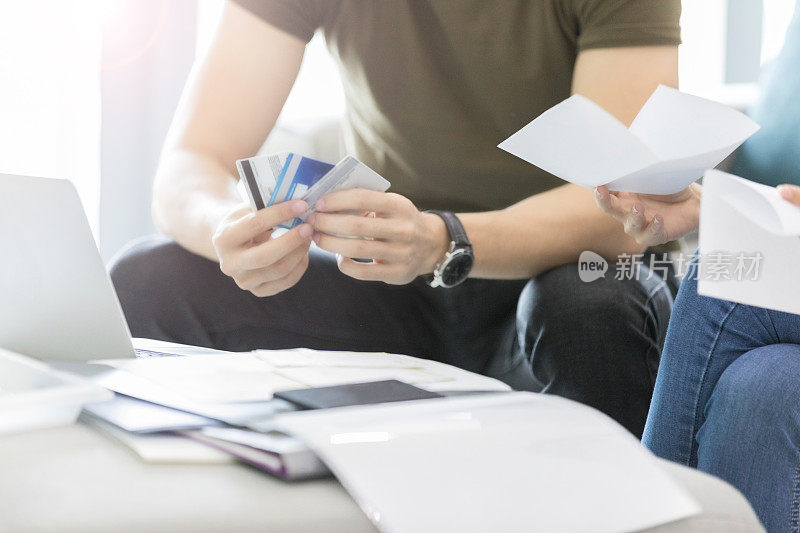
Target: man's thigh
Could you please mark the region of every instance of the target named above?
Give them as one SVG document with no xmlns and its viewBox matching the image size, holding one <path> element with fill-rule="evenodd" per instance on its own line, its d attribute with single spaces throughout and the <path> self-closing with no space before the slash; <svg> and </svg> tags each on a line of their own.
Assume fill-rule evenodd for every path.
<svg viewBox="0 0 800 533">
<path fill-rule="evenodd" d="M 146 238 L 133 243 L 112 261 L 111 275 L 133 336 L 156 338 L 238 351 L 260 348 L 275 349 L 302 346 L 319 349 L 365 350 L 389 350 L 404 353 L 423 353 L 434 343 L 436 323 L 415 284 L 400 287 L 354 280 L 340 273 L 334 256 L 313 247 L 308 269 L 300 282 L 293 287 L 274 296 L 260 298 L 239 288 L 231 278 L 221 273 L 218 264 L 187 251 L 170 239 L 158 236 Z"/>
<path fill-rule="evenodd" d="M 604 411 L 637 435 L 641 435 L 647 413 L 673 299 L 666 282 L 642 265 L 630 279 L 617 277 L 613 272 L 593 281 L 583 282 L 576 264 L 560 266 L 531 280 L 522 293 L 517 312 L 517 348 L 528 358 L 535 377 L 544 391 L 576 400 Z"/>
<path fill-rule="evenodd" d="M 220 272 L 218 264 L 190 253 L 166 237 L 149 237 L 133 243 L 112 262 L 111 275 L 133 335 L 237 351 L 299 347 L 323 349 L 396 352 L 442 361 L 474 371 L 504 375 L 513 364 L 500 360 L 511 356 L 512 350 L 503 350 L 510 329 L 513 333 L 515 308 L 523 282 L 472 280 L 452 289 L 432 289 L 420 278 L 403 287 L 355 280 L 340 273 L 333 255 L 312 247 L 308 271 L 295 286 L 277 295 L 261 298 L 239 288 L 233 280 Z"/>
</svg>

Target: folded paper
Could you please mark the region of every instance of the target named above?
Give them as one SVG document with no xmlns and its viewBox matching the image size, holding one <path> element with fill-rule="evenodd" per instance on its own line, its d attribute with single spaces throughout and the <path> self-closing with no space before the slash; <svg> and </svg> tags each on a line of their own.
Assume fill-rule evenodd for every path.
<svg viewBox="0 0 800 533">
<path fill-rule="evenodd" d="M 705 171 L 716 166 L 760 127 L 747 116 L 721 104 L 682 92 L 662 85 L 657 88 L 642 108 L 629 128 L 593 102 L 580 95 L 574 95 L 545 112 L 499 145 L 504 150 L 566 181 L 591 188 L 606 184 L 611 190 L 656 194 L 670 194 L 682 190 L 701 177 Z"/>
</svg>

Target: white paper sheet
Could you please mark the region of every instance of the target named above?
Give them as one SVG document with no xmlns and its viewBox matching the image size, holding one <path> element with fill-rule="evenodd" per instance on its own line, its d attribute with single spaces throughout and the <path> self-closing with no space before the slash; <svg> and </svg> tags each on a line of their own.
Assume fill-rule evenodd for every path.
<svg viewBox="0 0 800 533">
<path fill-rule="evenodd" d="M 140 433 L 153 433 L 214 426 L 220 426 L 219 422 L 198 415 L 121 395 L 116 395 L 112 400 L 84 405 L 83 411 L 114 425 L 127 432 Z"/>
<path fill-rule="evenodd" d="M 295 367 L 276 370 L 279 374 L 306 387 L 322 387 L 353 383 L 360 383 L 395 379 L 416 386 L 421 386 L 448 381 L 452 379 L 432 372 L 426 369 L 388 368 L 323 367 L 322 367 Z"/>
<path fill-rule="evenodd" d="M 583 96 L 575 95 L 548 110 L 500 144 L 500 148 L 565 180 L 589 188 L 605 184 L 612 190 L 658 194 L 668 194 L 680 191 L 702 176 L 705 170 L 713 168 L 760 127 L 750 118 L 719 103 L 683 93 L 662 85 L 657 88 L 642 108 L 630 128 Z"/>
<path fill-rule="evenodd" d="M 298 348 L 286 350 L 260 350 L 253 352 L 255 356 L 275 367 L 305 367 L 309 366 L 328 367 L 383 368 L 425 368 L 427 361 L 405 355 L 379 352 L 352 352 L 311 350 L 306 348 Z"/>
<path fill-rule="evenodd" d="M 169 382 L 165 385 L 160 385 L 145 377 L 120 369 L 110 368 L 91 377 L 96 383 L 115 392 L 150 402 L 221 421 L 231 425 L 244 426 L 260 421 L 269 420 L 277 413 L 295 409 L 290 403 L 279 399 L 267 401 L 236 403 L 207 403 L 192 401 L 169 387 Z"/>
<path fill-rule="evenodd" d="M 698 292 L 703 295 L 776 310 L 800 314 L 800 284 L 796 281 L 800 260 L 800 209 L 780 197 L 775 188 L 759 184 L 719 171 L 708 171 L 704 179 L 704 188 L 701 204 L 699 243 L 700 257 L 700 271 L 698 275 Z"/>
<path fill-rule="evenodd" d="M 375 524 L 383 531 L 505 531 L 592 532 L 633 531 L 688 517 L 700 511 L 695 501 L 659 468 L 652 455 L 631 435 L 602 413 L 562 398 L 528 393 L 506 393 L 279 415 L 277 423 L 306 442 L 323 460 Z"/>
<path fill-rule="evenodd" d="M 231 354 L 201 354 L 178 357 L 152 357 L 136 359 L 107 361 L 103 362 L 152 381 L 157 384 L 183 396 L 192 401 L 204 403 L 239 402 L 270 400 L 275 391 L 305 388 L 303 384 L 276 373 L 271 366 L 250 354 L 241 353 Z"/>
<path fill-rule="evenodd" d="M 375 352 L 320 351 L 302 348 L 289 350 L 261 350 L 254 352 L 256 356 L 273 365 L 279 373 L 291 379 L 299 381 L 311 386 L 324 386 L 359 381 L 369 381 L 391 379 L 398 379 L 437 392 L 470 391 L 506 391 L 511 389 L 506 385 L 495 379 L 474 373 L 440 362 L 418 358 L 406 355 Z"/>
</svg>

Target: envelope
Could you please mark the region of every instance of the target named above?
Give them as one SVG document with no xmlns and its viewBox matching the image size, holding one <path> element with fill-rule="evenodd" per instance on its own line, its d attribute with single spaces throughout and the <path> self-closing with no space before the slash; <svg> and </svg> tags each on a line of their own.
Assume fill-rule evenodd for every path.
<svg viewBox="0 0 800 533">
<path fill-rule="evenodd" d="M 800 209 L 780 197 L 776 189 L 712 169 L 705 174 L 700 218 L 698 292 L 703 295 L 800 315 L 800 284 L 797 279 L 800 263 Z"/>
<path fill-rule="evenodd" d="M 682 190 L 718 164 L 759 128 L 755 122 L 743 114 L 721 104 L 660 85 L 649 98 L 629 128 L 593 102 L 580 95 L 574 95 L 545 112 L 499 145 L 504 150 L 566 181 L 590 188 L 605 185 L 612 190 L 640 193 L 669 194 Z"/>
</svg>

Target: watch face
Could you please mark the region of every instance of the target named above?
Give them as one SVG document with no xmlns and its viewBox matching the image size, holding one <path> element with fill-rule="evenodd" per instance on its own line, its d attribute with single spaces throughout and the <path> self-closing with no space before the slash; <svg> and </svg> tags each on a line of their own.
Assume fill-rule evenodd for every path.
<svg viewBox="0 0 800 533">
<path fill-rule="evenodd" d="M 442 284 L 446 287 L 451 287 L 457 285 L 465 280 L 468 276 L 472 268 L 474 261 L 474 256 L 469 250 L 459 249 L 454 252 L 447 263 L 442 270 L 441 278 Z"/>
</svg>

